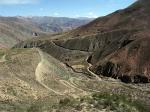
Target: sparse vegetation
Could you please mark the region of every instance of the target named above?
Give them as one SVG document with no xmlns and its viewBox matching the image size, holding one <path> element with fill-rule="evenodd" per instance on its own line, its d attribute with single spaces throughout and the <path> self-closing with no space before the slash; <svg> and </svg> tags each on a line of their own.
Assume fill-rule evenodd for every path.
<svg viewBox="0 0 150 112">
<path fill-rule="evenodd" d="M 1 57 L 5 54 L 4 51 L 5 50 L 0 49 L 0 57 Z"/>
<path fill-rule="evenodd" d="M 5 48 L 7 43 L 9 48 L 17 42 L 20 42 L 11 49 L 0 49 L 0 112 L 77 112 L 150 112 L 150 87 L 149 80 L 150 56 L 149 49 L 150 51 L 149 26 L 150 25 L 149 18 L 149 10 L 141 5 L 135 6 L 139 4 L 135 4 L 124 10 L 120 10 L 108 16 L 99 18 L 89 24 L 72 31 L 63 33 L 53 34 L 45 33 L 51 31 L 51 26 L 47 25 L 47 21 L 49 24 L 49 18 L 43 21 L 39 18 L 41 17 L 29 18 L 32 19 L 29 23 L 24 24 L 24 20 L 28 18 L 20 19 L 23 17 L 0 17 L 0 43 L 0 47 Z M 63 31 L 63 27 L 59 29 L 55 23 L 54 32 Z M 75 27 L 69 23 L 64 26 L 72 26 L 71 29 Z M 60 24 L 64 25 L 62 20 Z M 25 39 L 29 39 L 26 41 L 21 41 Z M 148 0 L 140 0 L 144 2 Z M 39 23 L 35 26 L 33 25 Z"/>
<path fill-rule="evenodd" d="M 58 104 L 52 107 L 56 107 L 53 109 L 55 109 L 59 112 L 71 112 L 71 110 L 78 111 L 83 111 L 83 110 L 88 112 L 92 112 L 93 111 L 98 112 L 102 110 L 104 110 L 108 112 L 110 111 L 115 112 L 149 112 L 150 107 L 146 109 L 142 103 L 143 102 L 141 102 L 137 100 L 133 100 L 128 97 L 124 95 L 110 94 L 106 93 L 100 94 L 102 93 L 96 93 L 91 96 L 87 96 L 80 98 L 76 99 L 72 99 L 66 98 L 62 100 L 60 100 L 59 104 Z M 62 111 L 59 111 L 60 110 Z"/>
</svg>

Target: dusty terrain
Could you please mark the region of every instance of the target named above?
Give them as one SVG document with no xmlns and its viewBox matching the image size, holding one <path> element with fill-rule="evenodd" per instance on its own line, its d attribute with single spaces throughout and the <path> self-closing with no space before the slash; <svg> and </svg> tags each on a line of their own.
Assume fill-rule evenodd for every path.
<svg viewBox="0 0 150 112">
<path fill-rule="evenodd" d="M 58 104 L 62 105 L 63 111 L 69 111 L 69 112 L 77 110 L 73 107 L 60 102 L 70 102 L 75 103 L 82 105 L 78 111 L 93 111 L 93 108 L 97 112 L 101 110 L 107 111 L 111 109 L 103 104 L 97 104 L 102 106 L 102 108 L 93 107 L 89 104 L 90 96 L 96 93 L 101 95 L 110 94 L 119 95 L 115 97 L 123 98 L 124 97 L 128 99 L 128 97 L 133 100 L 137 102 L 137 105 L 136 105 L 132 107 L 130 103 L 126 104 L 131 106 L 130 110 L 135 110 L 140 111 L 137 106 L 138 105 L 138 101 L 142 101 L 141 107 L 147 110 L 149 106 L 149 96 L 150 91 L 147 89 L 148 85 L 143 86 L 133 85 L 126 84 L 119 81 L 106 78 L 95 77 L 95 74 L 89 70 L 87 70 L 88 75 L 84 74 L 84 72 L 79 73 L 73 70 L 75 68 L 71 68 L 54 58 L 48 54 L 37 48 L 30 49 L 22 49 L 2 50 L 0 51 L 1 55 L 0 63 L 0 72 L 1 70 L 0 79 L 0 102 L 1 106 L 0 107 L 0 111 L 13 112 L 21 111 L 24 112 L 42 112 L 46 111 L 50 112 L 59 109 Z M 78 66 L 77 68 L 83 67 L 87 68 L 91 66 L 86 61 L 86 56 L 83 64 L 79 66 L 79 62 L 72 62 L 73 66 L 72 67 Z M 88 100 L 83 101 L 83 105 L 79 103 L 82 103 L 77 100 L 83 98 L 87 95 Z M 115 107 L 115 108 L 121 109 L 121 107 Z M 84 101 L 88 105 L 84 105 Z M 118 96 L 123 95 L 125 96 Z"/>
<path fill-rule="evenodd" d="M 129 83 L 145 83 L 150 82 L 150 52 L 149 54 L 150 48 L 150 22 L 149 23 L 150 16 L 149 1 L 143 0 L 139 0 L 127 8 L 122 10 L 117 11 L 104 17 L 97 18 L 97 19 L 86 25 L 78 28 L 62 36 L 62 39 L 57 39 L 59 40 L 54 41 L 55 44 L 64 48 L 74 50 L 79 50 L 88 52 L 92 52 L 90 62 L 92 65 L 91 70 L 98 75 L 101 75 L 118 79 L 118 78 L 124 82 Z"/>
<path fill-rule="evenodd" d="M 99 18 L 92 22 L 86 25 L 66 33 L 52 35 L 49 37 L 42 38 L 42 37 L 31 39 L 21 42 L 16 45 L 11 49 L 4 49 L 0 50 L 0 111 L 5 112 L 149 112 L 150 108 L 150 86 L 149 82 L 150 76 L 150 56 L 149 23 L 150 11 L 148 5 L 150 3 L 145 0 L 140 0 L 125 9 L 117 11 L 107 16 Z"/>
</svg>

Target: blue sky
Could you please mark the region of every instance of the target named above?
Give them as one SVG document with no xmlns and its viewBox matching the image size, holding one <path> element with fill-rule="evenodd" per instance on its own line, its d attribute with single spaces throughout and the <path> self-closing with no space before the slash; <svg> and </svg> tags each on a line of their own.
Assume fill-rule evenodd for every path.
<svg viewBox="0 0 150 112">
<path fill-rule="evenodd" d="M 106 15 L 119 9 L 122 9 L 128 6 L 137 0 L 0 0 L 0 15 L 3 16 L 50 16 L 69 17 L 97 17 Z"/>
</svg>

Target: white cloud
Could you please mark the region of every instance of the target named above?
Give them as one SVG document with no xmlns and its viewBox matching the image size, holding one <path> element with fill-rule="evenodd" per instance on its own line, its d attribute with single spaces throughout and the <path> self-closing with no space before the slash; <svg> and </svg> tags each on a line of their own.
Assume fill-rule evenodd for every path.
<svg viewBox="0 0 150 112">
<path fill-rule="evenodd" d="M 59 13 L 55 12 L 54 15 L 55 16 L 59 16 Z"/>
<path fill-rule="evenodd" d="M 36 3 L 40 0 L 0 0 L 0 4 L 29 4 Z"/>
<path fill-rule="evenodd" d="M 93 12 L 89 12 L 87 15 L 87 17 L 92 18 L 97 18 L 98 16 Z"/>
</svg>

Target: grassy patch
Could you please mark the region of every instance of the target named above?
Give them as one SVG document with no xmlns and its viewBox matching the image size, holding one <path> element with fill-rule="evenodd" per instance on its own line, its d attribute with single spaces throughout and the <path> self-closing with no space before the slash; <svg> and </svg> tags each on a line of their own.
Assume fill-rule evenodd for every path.
<svg viewBox="0 0 150 112">
<path fill-rule="evenodd" d="M 76 110 L 80 111 L 84 109 L 89 112 L 96 111 L 104 110 L 104 109 L 108 111 L 121 112 L 149 112 L 149 108 L 145 108 L 147 107 L 142 104 L 143 103 L 137 100 L 132 100 L 128 97 L 124 95 L 110 94 L 105 93 L 101 94 L 99 93 L 97 93 L 90 96 L 83 97 L 79 99 L 68 99 L 60 100 L 58 107 L 57 105 L 57 110 L 64 110 L 63 112 L 67 111 Z"/>
<path fill-rule="evenodd" d="M 0 49 L 0 57 L 1 57 L 5 54 L 4 50 Z"/>
<path fill-rule="evenodd" d="M 93 105 L 95 105 L 98 109 L 100 105 L 103 105 L 104 108 L 108 108 L 113 111 L 122 112 L 142 112 L 140 108 L 137 106 L 141 105 L 141 106 L 143 105 L 139 103 L 141 102 L 131 100 L 131 99 L 124 95 L 111 94 L 107 94 L 108 93 L 104 94 L 94 94 L 92 97 L 92 101 L 97 101 L 97 103 Z"/>
<path fill-rule="evenodd" d="M 56 102 L 53 102 L 51 98 L 47 98 L 42 100 L 40 100 L 30 103 L 30 105 L 26 105 L 26 106 L 16 104 L 14 110 L 17 112 L 54 112 L 52 111 L 59 112 L 72 112 L 76 111 L 78 112 L 82 111 L 89 112 L 99 112 L 105 110 L 103 111 L 124 112 L 149 112 L 150 108 L 145 106 L 143 103 L 137 100 L 132 100 L 128 97 L 124 95 L 112 94 L 105 93 L 101 94 L 102 93 L 97 93 L 95 94 L 75 99 L 71 97 L 67 97 Z"/>
</svg>

